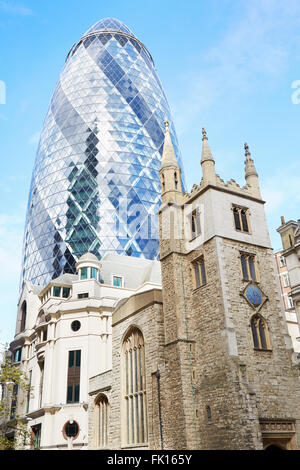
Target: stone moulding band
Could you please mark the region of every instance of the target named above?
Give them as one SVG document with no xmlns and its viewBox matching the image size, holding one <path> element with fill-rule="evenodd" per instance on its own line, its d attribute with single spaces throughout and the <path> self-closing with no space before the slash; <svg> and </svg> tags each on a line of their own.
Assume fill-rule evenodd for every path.
<svg viewBox="0 0 300 470">
<path fill-rule="evenodd" d="M 262 433 L 281 433 L 294 434 L 295 432 L 295 427 L 294 420 L 286 420 L 277 419 L 273 420 L 260 420 L 260 425 Z"/>
</svg>

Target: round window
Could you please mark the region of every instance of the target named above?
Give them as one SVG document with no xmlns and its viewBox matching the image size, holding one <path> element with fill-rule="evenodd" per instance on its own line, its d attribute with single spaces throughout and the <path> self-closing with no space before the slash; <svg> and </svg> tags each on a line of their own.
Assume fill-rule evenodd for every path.
<svg viewBox="0 0 300 470">
<path fill-rule="evenodd" d="M 78 436 L 79 432 L 79 427 L 76 421 L 68 421 L 64 426 L 63 432 L 67 438 L 75 438 Z"/>
<path fill-rule="evenodd" d="M 80 329 L 81 325 L 80 321 L 76 321 L 78 320 L 74 321 L 71 324 L 71 329 L 74 331 L 78 331 Z"/>
</svg>

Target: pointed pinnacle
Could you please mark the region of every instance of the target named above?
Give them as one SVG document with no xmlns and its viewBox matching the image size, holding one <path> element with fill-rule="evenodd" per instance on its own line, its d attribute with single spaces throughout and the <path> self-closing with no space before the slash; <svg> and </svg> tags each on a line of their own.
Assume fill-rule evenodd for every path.
<svg viewBox="0 0 300 470">
<path fill-rule="evenodd" d="M 208 140 L 205 128 L 202 128 L 202 142 L 203 140 L 202 148 L 202 152 L 201 163 L 208 160 L 213 161 L 214 161 L 208 142 Z"/>
<path fill-rule="evenodd" d="M 253 159 L 251 158 L 251 154 L 249 151 L 249 147 L 247 143 L 244 144 L 245 154 L 245 176 L 246 178 L 249 176 L 253 175 L 258 176 L 254 163 Z"/>
<path fill-rule="evenodd" d="M 165 136 L 163 150 L 161 165 L 161 168 L 172 165 L 173 166 L 177 166 L 178 168 L 178 164 L 174 148 L 172 142 L 169 130 L 169 122 L 166 118 L 164 122 L 165 126 Z"/>
<path fill-rule="evenodd" d="M 246 157 L 249 156 L 250 158 L 251 154 L 249 151 L 249 147 L 247 143 L 245 143 L 244 146 L 245 151 L 245 155 Z"/>
<path fill-rule="evenodd" d="M 165 133 L 169 131 L 169 122 L 167 118 L 164 120 L 165 128 Z"/>
</svg>

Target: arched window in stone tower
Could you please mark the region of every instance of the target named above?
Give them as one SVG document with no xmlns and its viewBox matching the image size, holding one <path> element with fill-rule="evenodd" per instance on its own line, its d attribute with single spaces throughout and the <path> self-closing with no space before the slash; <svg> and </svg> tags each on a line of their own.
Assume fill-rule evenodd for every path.
<svg viewBox="0 0 300 470">
<path fill-rule="evenodd" d="M 122 365 L 123 379 L 122 383 L 123 399 L 123 418 L 124 428 L 122 433 L 124 444 L 139 444 L 147 442 L 147 415 L 146 392 L 145 369 L 145 362 L 144 341 L 143 336 L 140 330 L 136 328 L 132 328 L 125 337 L 122 347 Z"/>
<path fill-rule="evenodd" d="M 94 425 L 94 439 L 95 447 L 100 448 L 104 448 L 108 446 L 108 441 L 109 419 L 109 403 L 108 398 L 102 393 L 96 398 L 95 403 L 94 416 L 95 420 Z"/>
<path fill-rule="evenodd" d="M 27 308 L 27 304 L 25 300 L 24 301 L 22 304 L 21 311 L 21 321 L 20 332 L 23 332 L 25 329 L 26 324 Z"/>
<path fill-rule="evenodd" d="M 165 190 L 165 177 L 163 173 L 161 174 L 161 178 L 162 192 L 166 191 Z"/>
<path fill-rule="evenodd" d="M 252 317 L 251 322 L 251 328 L 254 348 L 256 349 L 260 349 L 265 350 L 271 349 L 270 344 L 267 326 L 265 320 L 258 314 L 257 314 Z"/>
<path fill-rule="evenodd" d="M 174 182 L 175 190 L 179 189 L 178 188 L 178 180 L 177 173 L 175 170 L 174 175 Z"/>
</svg>

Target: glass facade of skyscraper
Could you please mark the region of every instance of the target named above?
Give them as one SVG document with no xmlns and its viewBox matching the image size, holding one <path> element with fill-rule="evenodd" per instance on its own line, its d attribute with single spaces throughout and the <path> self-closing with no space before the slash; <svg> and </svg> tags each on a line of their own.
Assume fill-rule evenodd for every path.
<svg viewBox="0 0 300 470">
<path fill-rule="evenodd" d="M 70 51 L 50 103 L 40 138 L 31 184 L 25 230 L 21 281 L 26 280 L 42 285 L 65 272 L 74 273 L 76 260 L 85 252 L 90 251 L 100 258 L 106 253 L 115 253 L 151 259 L 159 258 L 158 227 L 157 214 L 161 201 L 160 179 L 159 174 L 164 137 L 164 119 L 169 119 L 170 131 L 179 164 L 182 168 L 177 139 L 168 104 L 150 54 L 146 48 L 122 22 L 109 18 L 95 24 Z"/>
</svg>

